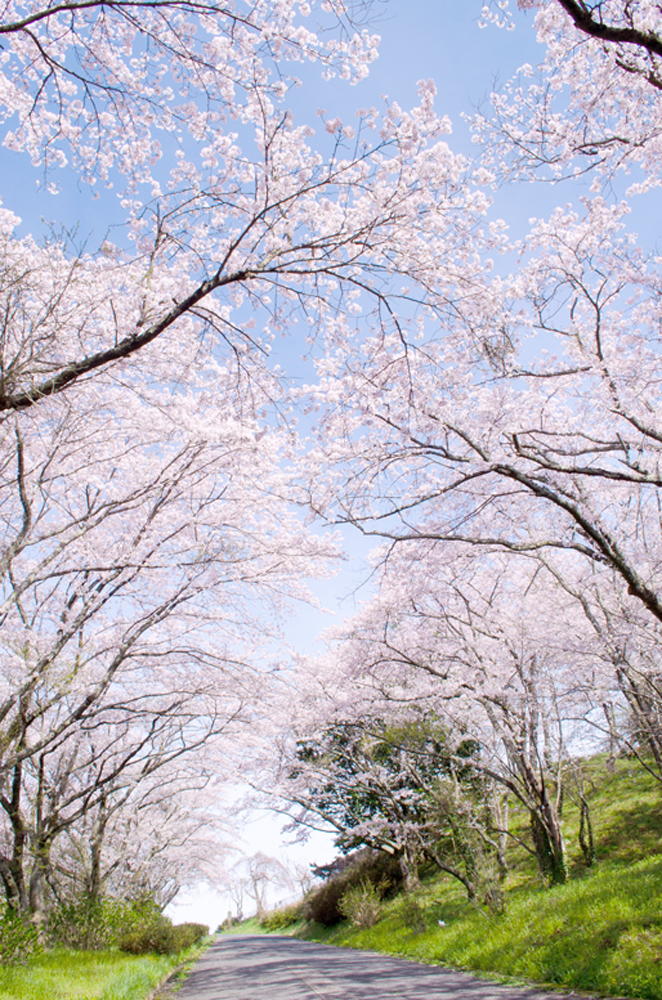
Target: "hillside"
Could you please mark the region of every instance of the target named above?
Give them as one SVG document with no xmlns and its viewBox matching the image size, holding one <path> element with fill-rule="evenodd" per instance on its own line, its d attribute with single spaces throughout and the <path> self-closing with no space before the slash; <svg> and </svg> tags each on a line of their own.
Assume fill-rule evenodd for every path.
<svg viewBox="0 0 662 1000">
<path fill-rule="evenodd" d="M 494 916 L 468 903 L 461 887 L 446 876 L 425 875 L 420 890 L 407 897 L 400 895 L 383 903 L 381 918 L 371 929 L 361 930 L 344 923 L 330 929 L 308 924 L 299 930 L 300 936 L 337 945 L 369 949 L 496 976 L 612 995 L 658 999 L 662 997 L 662 798 L 659 785 L 635 760 L 617 760 L 614 773 L 608 772 L 603 758 L 594 758 L 582 765 L 585 793 L 591 809 L 597 861 L 587 868 L 578 841 L 579 811 L 572 799 L 572 782 L 564 804 L 563 819 L 570 874 L 568 884 L 549 889 L 542 885 L 525 850 L 516 844 L 509 851 L 510 872 L 505 883 L 506 904 L 504 914 Z M 526 839 L 525 817 L 514 815 L 511 830 Z"/>
</svg>

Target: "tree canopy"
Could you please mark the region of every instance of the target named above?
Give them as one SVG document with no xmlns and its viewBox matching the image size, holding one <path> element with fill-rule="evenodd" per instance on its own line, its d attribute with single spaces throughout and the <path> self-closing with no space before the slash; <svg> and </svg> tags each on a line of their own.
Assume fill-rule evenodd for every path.
<svg viewBox="0 0 662 1000">
<path fill-rule="evenodd" d="M 364 79 L 379 50 L 369 4 L 288 0 L 41 3 L 23 0 L 3 7 L 0 105 L 3 139 L 55 191 L 62 176 L 118 197 L 99 245 L 77 245 L 75 234 L 19 235 L 18 204 L 0 208 L 0 547 L 2 642 L 0 677 L 0 873 L 9 906 L 45 919 L 50 906 L 72 895 L 149 891 L 160 903 L 205 868 L 204 850 L 186 851 L 202 834 L 201 803 L 221 828 L 213 791 L 221 774 L 233 782 L 247 777 L 294 802 L 299 821 L 315 813 L 344 839 L 397 852 L 410 873 L 424 853 L 487 900 L 496 890 L 510 795 L 530 814 L 532 851 L 550 882 L 567 878 L 559 813 L 565 774 L 580 745 L 628 751 L 662 781 L 660 426 L 660 258 L 629 226 L 630 205 L 659 198 L 662 31 L 658 2 L 521 0 L 518 14 L 502 2 L 482 9 L 485 28 L 534 29 L 546 52 L 538 68 L 526 65 L 472 117 L 473 153 L 458 152 L 433 81 L 419 81 L 416 107 L 361 108 L 352 126 L 322 110 L 314 123 L 296 109 L 297 75 Z M 285 613 L 341 555 L 338 525 L 375 539 L 371 592 L 317 660 L 273 655 Z M 533 183 L 552 185 L 558 204 L 516 233 L 499 214 L 501 192 Z M 306 361 L 288 371 L 276 346 L 283 336 Z M 140 862 L 121 862 L 128 843 L 140 843 Z"/>
</svg>

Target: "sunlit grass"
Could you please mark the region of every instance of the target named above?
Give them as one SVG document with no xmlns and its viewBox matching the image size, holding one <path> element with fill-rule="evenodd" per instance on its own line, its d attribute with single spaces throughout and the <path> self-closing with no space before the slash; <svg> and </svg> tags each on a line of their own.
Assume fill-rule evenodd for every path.
<svg viewBox="0 0 662 1000">
<path fill-rule="evenodd" d="M 426 916 L 426 931 L 417 934 L 408 926 L 402 897 L 386 902 L 380 923 L 363 932 L 344 925 L 334 929 L 308 928 L 304 936 L 334 944 L 373 950 L 505 978 L 653 1000 L 662 999 L 662 788 L 635 761 L 618 761 L 615 775 L 606 772 L 603 760 L 596 758 L 585 765 L 585 784 L 592 811 L 598 861 L 587 870 L 577 842 L 578 815 L 571 801 L 566 801 L 563 818 L 572 878 L 568 884 L 551 889 L 544 888 L 524 852 L 514 852 L 512 873 L 507 888 L 507 909 L 502 916 L 491 916 L 469 904 L 461 890 L 446 878 L 429 878 L 415 897 Z M 514 817 L 525 835 L 525 816 Z"/>
<path fill-rule="evenodd" d="M 223 931 L 223 935 L 235 935 L 250 934 L 288 936 L 295 936 L 304 928 L 305 922 L 301 920 L 286 927 L 271 931 L 262 926 L 256 917 L 251 917 Z"/>
<path fill-rule="evenodd" d="M 427 916 L 427 930 L 417 935 L 404 923 L 401 898 L 386 904 L 383 919 L 372 929 L 360 931 L 344 926 L 332 932 L 311 932 L 308 936 L 334 944 L 367 949 L 499 976 L 578 989 L 659 1000 L 662 995 L 662 855 L 625 868 L 596 869 L 593 875 L 550 890 L 524 888 L 510 895 L 507 912 L 501 917 L 488 916 L 467 904 L 455 891 L 428 884 L 418 896 Z"/>
<path fill-rule="evenodd" d="M 85 952 L 60 949 L 33 957 L 27 965 L 0 968 L 0 1000 L 143 1000 L 174 969 L 187 960 L 193 960 L 205 948 L 197 946 L 179 955 L 138 957 L 116 952 Z"/>
</svg>

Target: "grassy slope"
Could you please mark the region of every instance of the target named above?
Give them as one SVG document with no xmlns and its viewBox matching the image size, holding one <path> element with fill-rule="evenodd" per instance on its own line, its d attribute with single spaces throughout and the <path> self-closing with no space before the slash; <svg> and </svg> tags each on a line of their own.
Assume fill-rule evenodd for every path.
<svg viewBox="0 0 662 1000">
<path fill-rule="evenodd" d="M 257 916 L 245 919 L 240 923 L 230 928 L 223 930 L 223 935 L 235 935 L 250 934 L 265 935 L 288 936 L 300 936 L 305 927 L 305 922 L 300 920 L 285 927 L 272 931 L 267 929 L 259 922 Z"/>
<path fill-rule="evenodd" d="M 26 966 L 12 966 L 0 969 L 0 1000 L 142 1000 L 165 979 L 169 973 L 184 963 L 188 966 L 202 953 L 211 939 L 178 955 L 136 957 L 117 952 L 89 952 L 60 949 L 34 956 Z"/>
<path fill-rule="evenodd" d="M 488 916 L 468 904 L 461 891 L 446 877 L 428 879 L 412 900 L 399 897 L 385 904 L 382 919 L 374 928 L 362 931 L 343 925 L 330 931 L 312 927 L 303 932 L 306 937 L 346 946 L 365 948 L 504 977 L 610 994 L 662 1000 L 662 796 L 659 786 L 636 762 L 618 762 L 616 774 L 608 774 L 602 761 L 594 760 L 586 766 L 586 785 L 593 816 L 598 862 L 587 871 L 577 844 L 578 817 L 576 807 L 567 799 L 563 813 L 571 876 L 569 884 L 550 890 L 543 887 L 521 848 L 513 852 L 506 913 L 499 917 Z M 416 933 L 412 927 L 416 909 L 424 916 Z"/>
</svg>

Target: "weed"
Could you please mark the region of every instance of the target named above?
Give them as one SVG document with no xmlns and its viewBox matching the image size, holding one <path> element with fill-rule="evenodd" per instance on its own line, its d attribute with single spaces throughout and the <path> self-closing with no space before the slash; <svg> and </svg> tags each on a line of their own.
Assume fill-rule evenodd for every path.
<svg viewBox="0 0 662 1000">
<path fill-rule="evenodd" d="M 357 928 L 370 928 L 378 921 L 381 914 L 382 905 L 381 900 L 385 886 L 381 884 L 376 886 L 366 879 L 357 886 L 353 886 L 347 889 L 338 903 L 339 910 Z"/>
</svg>

